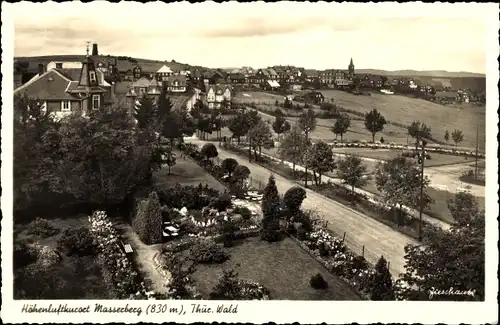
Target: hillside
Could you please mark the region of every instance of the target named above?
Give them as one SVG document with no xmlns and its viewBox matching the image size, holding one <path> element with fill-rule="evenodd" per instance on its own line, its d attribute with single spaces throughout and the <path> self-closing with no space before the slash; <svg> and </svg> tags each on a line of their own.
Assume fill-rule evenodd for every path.
<svg viewBox="0 0 500 325">
<path fill-rule="evenodd" d="M 356 73 L 365 74 L 374 74 L 386 76 L 398 76 L 417 77 L 454 78 L 484 78 L 487 76 L 484 74 L 469 72 L 450 72 L 442 70 L 421 71 L 411 70 L 403 70 L 391 71 L 372 69 L 356 69 Z"/>
<path fill-rule="evenodd" d="M 180 63 L 173 61 L 169 62 L 165 61 L 152 60 L 139 58 L 124 57 L 116 56 L 118 66 L 123 66 L 127 69 L 131 69 L 138 64 L 144 69 L 155 70 L 159 69 L 163 64 L 167 64 L 171 69 L 176 70 L 187 69 L 191 67 L 187 64 Z M 36 73 L 38 68 L 38 64 L 42 64 L 46 65 L 52 61 L 82 61 L 85 59 L 85 55 L 50 55 L 48 56 L 20 57 L 14 57 L 14 60 L 20 62 L 24 62 L 28 64 L 26 73 Z M 93 57 L 97 60 L 101 60 L 106 62 L 115 60 L 115 56 L 107 55 L 100 55 Z"/>
</svg>

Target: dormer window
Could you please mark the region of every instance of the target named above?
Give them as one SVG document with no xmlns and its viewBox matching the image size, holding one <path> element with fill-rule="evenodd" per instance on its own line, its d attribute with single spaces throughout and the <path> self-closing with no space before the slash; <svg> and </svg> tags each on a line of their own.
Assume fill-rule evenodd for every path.
<svg viewBox="0 0 500 325">
<path fill-rule="evenodd" d="M 90 71 L 89 74 L 90 81 L 91 83 L 95 83 L 97 81 L 96 79 L 96 75 L 95 71 Z"/>
</svg>

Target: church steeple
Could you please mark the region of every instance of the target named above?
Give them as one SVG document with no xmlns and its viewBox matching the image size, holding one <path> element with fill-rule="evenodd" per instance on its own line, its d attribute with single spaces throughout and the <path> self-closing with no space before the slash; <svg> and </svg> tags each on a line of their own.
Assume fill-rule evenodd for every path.
<svg viewBox="0 0 500 325">
<path fill-rule="evenodd" d="M 348 67 L 348 71 L 350 75 L 354 75 L 355 73 L 355 69 L 352 57 L 351 56 L 350 62 Z"/>
</svg>

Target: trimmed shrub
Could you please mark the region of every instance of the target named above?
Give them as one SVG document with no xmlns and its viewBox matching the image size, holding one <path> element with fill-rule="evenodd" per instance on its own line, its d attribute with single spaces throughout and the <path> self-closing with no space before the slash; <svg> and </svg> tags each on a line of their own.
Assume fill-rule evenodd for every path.
<svg viewBox="0 0 500 325">
<path fill-rule="evenodd" d="M 207 161 L 218 156 L 218 152 L 217 149 L 214 144 L 210 143 L 206 143 L 202 148 L 200 152 L 200 155 Z"/>
<path fill-rule="evenodd" d="M 244 220 L 248 220 L 250 219 L 252 215 L 251 210 L 244 206 L 236 206 L 233 211 L 236 214 L 240 214 Z"/>
<path fill-rule="evenodd" d="M 233 158 L 228 158 L 223 160 L 220 167 L 223 172 L 226 173 L 231 177 L 235 169 L 238 165 L 238 161 Z"/>
<path fill-rule="evenodd" d="M 328 288 L 328 284 L 324 279 L 321 274 L 317 274 L 311 277 L 310 282 L 311 287 L 315 289 L 324 289 Z"/>
<path fill-rule="evenodd" d="M 212 239 L 201 239 L 196 241 L 195 241 L 190 249 L 190 253 L 193 259 L 198 263 L 206 264 L 213 263 L 219 264 L 224 262 L 229 259 L 229 255 Z"/>
<path fill-rule="evenodd" d="M 301 205 L 306 197 L 306 192 L 303 188 L 298 186 L 294 186 L 286 191 L 283 197 L 283 202 L 288 211 L 293 215 L 295 215 L 300 209 Z"/>
<path fill-rule="evenodd" d="M 258 283 L 242 280 L 238 278 L 238 274 L 232 269 L 228 270 L 223 270 L 223 274 L 218 283 L 210 294 L 210 300 L 265 300 L 269 299 L 270 293 L 268 289 Z"/>
<path fill-rule="evenodd" d="M 27 226 L 27 233 L 30 235 L 34 235 L 39 236 L 43 238 L 45 238 L 53 236 L 59 233 L 61 231 L 60 230 L 47 220 L 42 218 L 36 218 L 34 221 L 30 222 Z"/>
<path fill-rule="evenodd" d="M 212 207 L 218 210 L 219 211 L 224 211 L 231 206 L 232 202 L 232 199 L 230 194 L 228 193 L 223 193 L 212 203 Z"/>
<path fill-rule="evenodd" d="M 69 228 L 64 230 L 57 242 L 57 248 L 67 256 L 83 256 L 92 255 L 96 253 L 97 245 L 90 231 L 87 227 L 82 226 L 77 228 Z"/>
<path fill-rule="evenodd" d="M 148 198 L 148 199 L 141 201 L 135 217 L 133 220 L 132 225 L 142 242 L 149 245 L 160 243 L 162 242 L 162 231 L 163 219 L 162 210 L 158 196 L 156 192 L 152 192 Z"/>
</svg>

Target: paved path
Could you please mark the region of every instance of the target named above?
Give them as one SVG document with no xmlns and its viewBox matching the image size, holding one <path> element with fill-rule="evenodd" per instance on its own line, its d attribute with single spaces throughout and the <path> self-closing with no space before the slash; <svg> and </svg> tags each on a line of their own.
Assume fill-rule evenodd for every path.
<svg viewBox="0 0 500 325">
<path fill-rule="evenodd" d="M 307 197 L 303 203 L 303 208 L 316 210 L 324 219 L 328 221 L 328 227 L 335 233 L 341 236 L 346 232 L 345 243 L 351 250 L 358 254 L 362 254 L 363 246 L 365 246 L 365 256 L 371 263 L 375 264 L 382 255 L 390 262 L 390 270 L 393 276 L 397 276 L 404 271 L 404 246 L 410 243 L 415 244 L 417 243 L 414 239 L 396 231 L 385 225 L 352 209 L 325 197 L 311 190 L 306 189 Z M 218 148 L 219 155 L 220 159 L 233 158 L 250 169 L 252 178 L 267 184 L 271 172 L 262 166 L 252 163 L 234 154 L 227 151 L 222 148 Z M 279 192 L 283 193 L 290 188 L 299 185 L 279 175 L 275 175 L 276 182 Z M 191 142 L 200 145 L 207 142 L 194 139 L 186 140 L 186 142 Z"/>
<path fill-rule="evenodd" d="M 440 227 L 443 229 L 447 230 L 451 227 L 449 224 L 443 221 L 427 215 L 423 213 L 422 219 L 430 224 Z M 365 196 L 374 204 L 380 204 L 380 202 L 377 195 L 367 191 L 359 188 L 354 188 L 355 192 Z M 350 190 L 352 187 L 344 185 L 339 178 L 335 178 L 324 175 L 322 175 L 322 181 L 326 182 L 330 181 L 338 185 L 346 187 Z M 291 162 L 279 160 L 279 159 L 268 154 L 262 153 L 262 155 L 267 157 L 276 161 L 280 161 L 286 164 L 292 168 L 294 166 Z M 414 217 L 419 217 L 419 212 L 413 209 L 403 206 L 403 208 L 406 212 Z M 304 167 L 299 165 L 295 165 L 296 170 L 305 171 Z"/>
<path fill-rule="evenodd" d="M 156 265 L 153 260 L 156 254 L 160 252 L 161 248 L 161 244 L 157 245 L 147 245 L 141 242 L 138 236 L 129 224 L 119 223 L 115 225 L 122 234 L 124 243 L 127 243 L 131 245 L 134 251 L 137 267 L 145 279 L 149 280 L 151 284 L 149 289 L 150 289 L 156 293 L 167 294 L 167 288 L 165 285 L 167 281 L 160 272 L 156 269 Z"/>
</svg>

